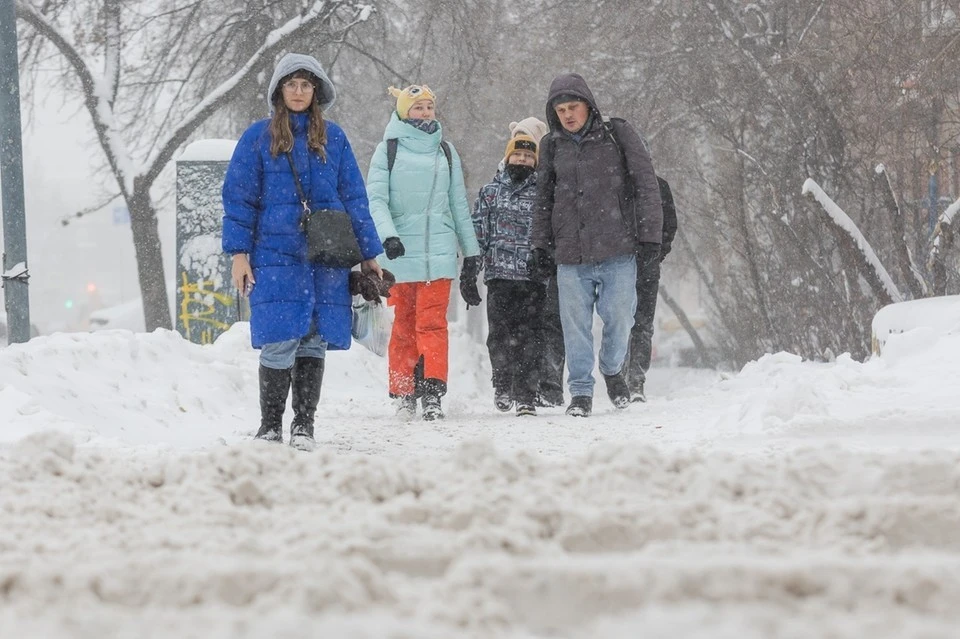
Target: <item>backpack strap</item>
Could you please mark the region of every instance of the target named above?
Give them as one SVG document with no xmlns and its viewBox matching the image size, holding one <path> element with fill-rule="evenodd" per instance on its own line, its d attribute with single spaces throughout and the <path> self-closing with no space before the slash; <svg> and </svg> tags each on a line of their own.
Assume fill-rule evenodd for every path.
<svg viewBox="0 0 960 639">
<path fill-rule="evenodd" d="M 398 138 L 389 138 L 387 141 L 387 155 L 388 173 L 391 173 L 396 160 L 398 145 Z"/>
<path fill-rule="evenodd" d="M 449 171 L 452 178 L 452 171 L 453 167 L 452 154 L 449 144 L 445 141 L 441 140 L 440 146 L 446 158 L 448 165 Z"/>
<path fill-rule="evenodd" d="M 601 121 L 604 129 L 609 135 L 620 156 L 624 187 L 624 195 L 627 201 L 634 205 L 633 218 L 633 232 L 636 237 L 639 232 L 639 224 L 637 224 L 636 215 L 635 193 L 628 166 L 625 153 L 616 135 L 615 130 L 616 130 L 611 118 L 604 116 Z"/>
<path fill-rule="evenodd" d="M 392 170 L 395 164 L 398 146 L 398 138 L 389 138 L 387 141 L 387 157 L 388 173 L 392 173 Z M 445 141 L 441 141 L 440 146 L 446 158 L 451 176 L 453 167 L 452 154 L 449 144 Z"/>
</svg>

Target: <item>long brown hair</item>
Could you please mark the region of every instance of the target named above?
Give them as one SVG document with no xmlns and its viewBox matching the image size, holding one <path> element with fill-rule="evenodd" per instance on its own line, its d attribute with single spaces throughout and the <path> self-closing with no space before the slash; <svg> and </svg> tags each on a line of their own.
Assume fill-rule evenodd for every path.
<svg viewBox="0 0 960 639">
<path fill-rule="evenodd" d="M 309 120 L 307 135 L 308 148 L 318 153 L 322 160 L 326 161 L 325 145 L 327 140 L 325 123 L 317 95 L 319 90 L 319 79 L 310 72 L 299 70 L 280 79 L 272 97 L 274 112 L 269 127 L 271 139 L 270 151 L 272 156 L 276 157 L 281 153 L 286 153 L 291 151 L 293 147 L 293 135 L 290 122 L 290 110 L 286 107 L 282 95 L 282 87 L 285 82 L 291 79 L 307 79 L 314 85 L 313 98 L 308 108 Z"/>
</svg>

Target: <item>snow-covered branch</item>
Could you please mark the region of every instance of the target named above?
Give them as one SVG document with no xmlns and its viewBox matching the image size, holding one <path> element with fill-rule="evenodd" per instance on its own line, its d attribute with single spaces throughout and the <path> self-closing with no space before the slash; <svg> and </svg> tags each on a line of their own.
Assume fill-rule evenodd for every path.
<svg viewBox="0 0 960 639">
<path fill-rule="evenodd" d="M 939 220 L 939 224 L 953 225 L 953 221 L 960 211 L 960 199 L 949 206 L 941 216 Z"/>
<path fill-rule="evenodd" d="M 902 296 L 889 274 L 882 264 L 874 251 L 851 218 L 832 200 L 814 180 L 809 178 L 803 183 L 802 194 L 812 196 L 821 206 L 834 225 L 845 233 L 853 242 L 865 266 L 865 271 L 869 281 L 871 272 L 890 300 L 894 302 L 902 301 Z"/>
<path fill-rule="evenodd" d="M 339 4 L 318 0 L 307 11 L 268 33 L 260 46 L 238 71 L 212 91 L 184 117 L 179 125 L 157 148 L 149 157 L 145 164 L 145 169 L 141 178 L 149 185 L 156 179 L 177 150 L 208 117 L 226 101 L 231 99 L 242 90 L 244 83 L 251 79 L 259 70 L 265 60 L 273 58 L 285 45 L 289 40 L 308 28 L 327 19 Z M 370 14 L 370 8 L 365 6 L 357 6 L 355 19 L 350 26 L 366 20 Z"/>
<path fill-rule="evenodd" d="M 116 0 L 105 0 L 104 10 L 105 30 L 105 66 L 104 70 L 105 90 L 109 105 L 113 108 L 119 87 L 119 82 L 121 62 L 121 4 Z"/>
</svg>

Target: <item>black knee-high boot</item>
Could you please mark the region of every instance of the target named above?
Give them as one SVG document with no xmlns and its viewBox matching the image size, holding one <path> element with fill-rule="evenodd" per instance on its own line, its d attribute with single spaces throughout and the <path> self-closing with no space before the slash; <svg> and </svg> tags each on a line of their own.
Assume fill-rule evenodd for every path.
<svg viewBox="0 0 960 639">
<path fill-rule="evenodd" d="M 293 369 L 293 379 L 292 384 L 294 417 L 291 427 L 291 446 L 307 450 L 314 448 L 314 419 L 320 396 L 325 360 L 318 358 L 301 357 L 296 359 Z"/>
<path fill-rule="evenodd" d="M 274 369 L 260 365 L 259 370 L 259 388 L 261 415 L 261 425 L 256 435 L 256 439 L 262 439 L 267 441 L 282 442 L 282 419 L 291 382 L 291 369 Z"/>
</svg>

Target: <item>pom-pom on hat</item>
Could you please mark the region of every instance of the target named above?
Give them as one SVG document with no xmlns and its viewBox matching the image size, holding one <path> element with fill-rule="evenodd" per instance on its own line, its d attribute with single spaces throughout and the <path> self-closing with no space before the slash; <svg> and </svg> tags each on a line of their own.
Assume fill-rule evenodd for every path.
<svg viewBox="0 0 960 639">
<path fill-rule="evenodd" d="M 408 118 L 408 113 L 413 104 L 420 100 L 430 100 L 436 103 L 436 94 L 425 84 L 423 85 L 411 85 L 403 89 L 399 89 L 392 86 L 388 88 L 388 93 L 397 99 L 397 103 L 396 110 L 401 120 Z"/>
<path fill-rule="evenodd" d="M 512 137 L 507 144 L 504 157 L 504 161 L 508 163 L 511 155 L 516 151 L 525 150 L 534 154 L 537 163 L 539 159 L 538 154 L 538 145 L 532 136 L 523 134 Z"/>
<path fill-rule="evenodd" d="M 549 127 L 544 122 L 535 117 L 529 117 L 517 122 L 511 122 L 509 126 L 511 137 L 523 134 L 529 135 L 538 143 L 547 132 Z"/>
</svg>

